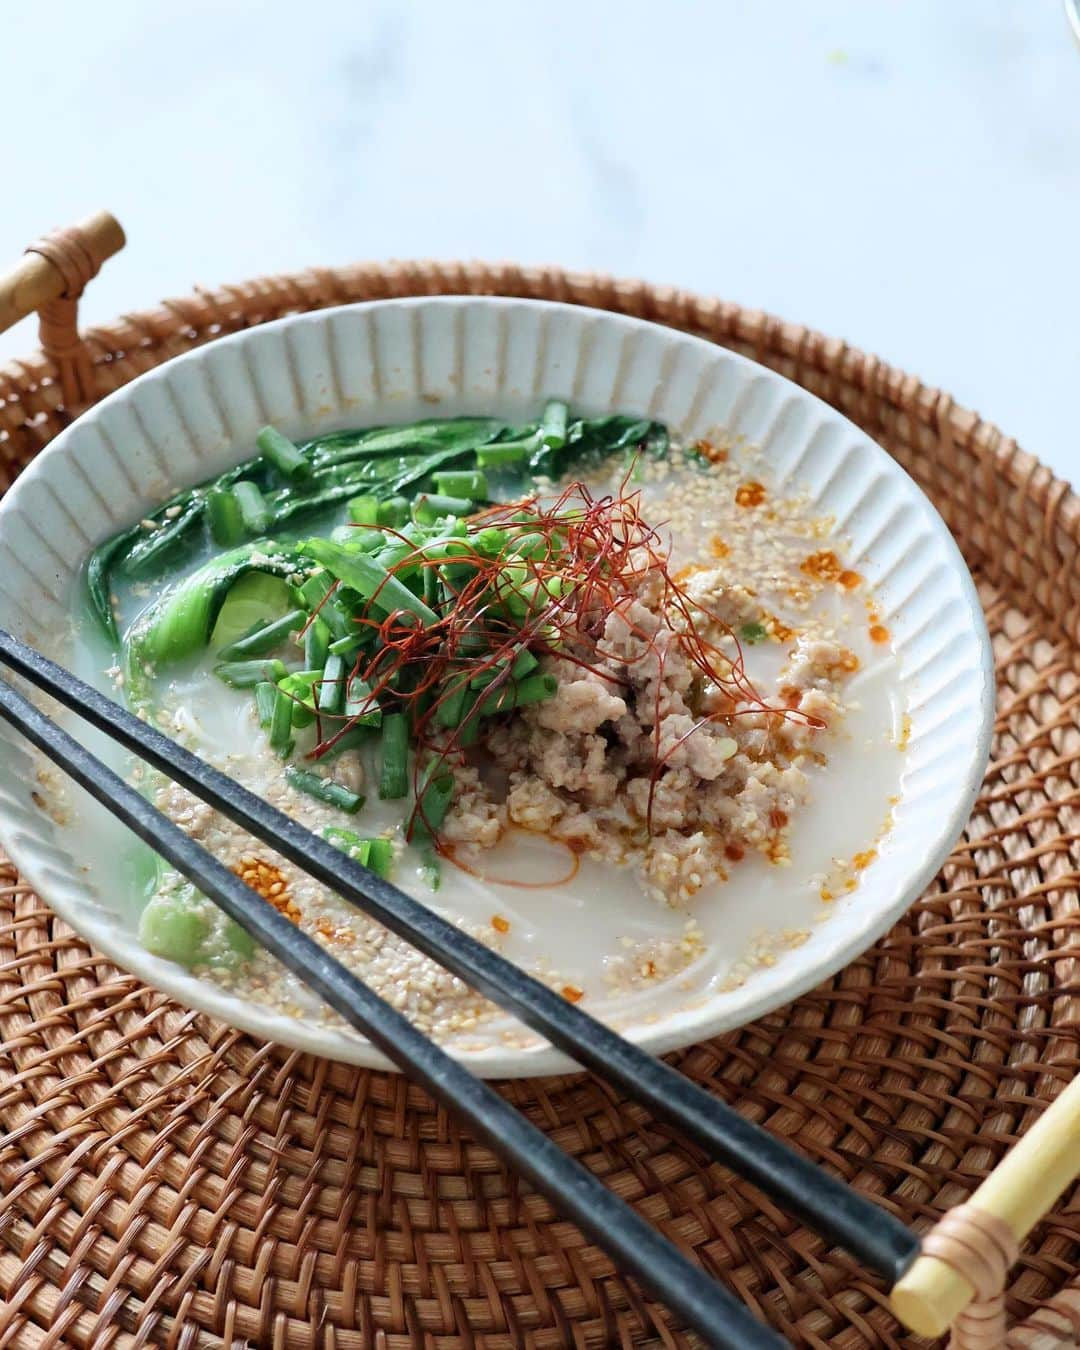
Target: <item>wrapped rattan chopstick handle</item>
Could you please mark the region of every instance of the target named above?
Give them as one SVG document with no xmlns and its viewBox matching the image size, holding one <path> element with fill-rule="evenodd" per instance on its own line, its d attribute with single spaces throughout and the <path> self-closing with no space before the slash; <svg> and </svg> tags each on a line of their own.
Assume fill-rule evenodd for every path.
<svg viewBox="0 0 1080 1350">
<path fill-rule="evenodd" d="M 29 245 L 22 260 L 0 280 L 0 333 L 35 310 L 40 313 L 40 337 L 42 349 L 55 363 L 65 407 L 77 410 L 95 397 L 92 363 L 77 333 L 77 302 L 86 284 L 95 276 L 104 262 L 123 247 L 126 237 L 116 218 L 103 210 L 75 226 L 56 230 Z"/>
<path fill-rule="evenodd" d="M 101 211 L 75 226 L 55 231 L 29 246 L 22 260 L 0 279 L 0 333 L 17 321 L 52 301 L 63 298 L 75 299 L 105 261 L 119 251 L 125 243 L 125 235 L 118 221 L 110 213 Z"/>
<path fill-rule="evenodd" d="M 23 257 L 0 281 L 0 332 L 54 300 L 77 300 L 87 282 L 99 272 L 102 263 L 124 247 L 124 232 L 117 219 L 106 211 L 101 211 L 69 229 L 57 229 L 29 247 Z"/>
<path fill-rule="evenodd" d="M 1080 1076 L 1076 1077 L 975 1191 L 968 1204 L 950 1212 L 930 1236 L 940 1238 L 937 1243 L 926 1242 L 923 1254 L 894 1287 L 891 1300 L 894 1312 L 909 1328 L 924 1336 L 940 1336 L 950 1325 L 954 1325 L 954 1345 L 984 1343 L 956 1337 L 956 1319 L 975 1296 L 988 1305 L 1000 1290 L 1021 1242 L 1080 1173 Z M 987 1288 L 979 1288 L 981 1274 L 986 1277 Z"/>
</svg>

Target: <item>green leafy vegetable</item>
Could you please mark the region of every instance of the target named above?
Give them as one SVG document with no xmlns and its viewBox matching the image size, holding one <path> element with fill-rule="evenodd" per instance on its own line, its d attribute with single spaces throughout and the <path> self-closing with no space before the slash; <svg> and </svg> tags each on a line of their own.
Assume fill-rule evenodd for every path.
<svg viewBox="0 0 1080 1350">
<path fill-rule="evenodd" d="M 211 643 L 221 649 L 251 634 L 289 609 L 289 586 L 281 577 L 254 571 L 236 581 L 230 588 L 211 633 Z M 263 653 L 248 650 L 247 655 L 260 655 Z"/>
<path fill-rule="evenodd" d="M 423 421 L 401 426 L 382 427 L 358 432 L 335 432 L 308 442 L 305 448 L 317 466 L 342 464 L 357 459 L 409 452 L 429 454 L 449 450 L 464 453 L 490 441 L 504 429 L 505 424 L 493 418 L 459 418 Z"/>
<path fill-rule="evenodd" d="M 206 564 L 162 596 L 135 620 L 124 641 L 124 664 L 129 677 L 128 688 L 133 697 L 145 697 L 147 680 L 155 670 L 190 655 L 206 645 L 230 589 L 242 577 L 256 570 L 283 577 L 296 572 L 298 562 L 295 553 L 281 550 L 274 543 L 264 542 L 260 549 L 248 546 L 229 551 Z M 240 649 L 241 644 L 235 644 L 225 655 L 227 659 L 263 654 Z"/>
<path fill-rule="evenodd" d="M 139 540 L 132 546 L 123 562 L 124 574 L 135 577 L 150 574 L 169 558 L 180 543 L 192 536 L 206 509 L 205 498 L 196 491 L 186 495 L 185 499 L 165 508 L 153 520 L 156 528 L 143 531 Z"/>
<path fill-rule="evenodd" d="M 111 573 L 115 560 L 128 551 L 132 542 L 141 533 L 136 527 L 116 535 L 94 550 L 87 563 L 85 579 L 87 594 L 91 612 L 97 620 L 108 638 L 115 644 L 120 642 L 111 597 Z"/>
</svg>

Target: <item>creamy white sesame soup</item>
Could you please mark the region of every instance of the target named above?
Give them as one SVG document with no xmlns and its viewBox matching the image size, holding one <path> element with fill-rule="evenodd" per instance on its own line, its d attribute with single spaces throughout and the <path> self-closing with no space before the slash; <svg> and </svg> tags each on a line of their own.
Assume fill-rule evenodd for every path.
<svg viewBox="0 0 1080 1350">
<path fill-rule="evenodd" d="M 577 1001 L 585 998 L 617 1022 L 658 986 L 674 980 L 689 999 L 739 982 L 803 938 L 836 898 L 855 891 L 889 826 L 906 736 L 889 638 L 865 580 L 845 563 L 843 541 L 800 500 L 775 494 L 765 465 L 752 450 L 703 441 L 681 447 L 660 424 L 633 417 L 580 418 L 555 401 L 526 427 L 479 417 L 337 433 L 296 446 L 268 427 L 258 438 L 259 457 L 171 501 L 96 552 L 88 569 L 89 598 L 115 651 L 108 673 L 133 707 L 341 849 L 419 896 Z M 428 1032 L 461 1041 L 499 1015 L 458 981 L 176 785 L 146 773 L 139 782 L 168 815 Z M 147 948 L 251 999 L 300 1016 L 333 1016 L 180 875 L 153 867 L 139 929 Z"/>
</svg>

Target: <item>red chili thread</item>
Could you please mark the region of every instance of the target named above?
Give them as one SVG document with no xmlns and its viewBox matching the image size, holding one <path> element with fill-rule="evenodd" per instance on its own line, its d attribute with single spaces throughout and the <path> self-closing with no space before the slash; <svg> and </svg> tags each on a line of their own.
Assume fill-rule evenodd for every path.
<svg viewBox="0 0 1080 1350">
<path fill-rule="evenodd" d="M 764 703 L 746 673 L 742 647 L 732 629 L 672 577 L 661 535 L 640 514 L 640 491 L 627 491 L 629 475 L 615 493 L 595 499 L 586 485 L 572 482 L 551 500 L 535 494 L 511 503 L 494 505 L 469 518 L 469 537 L 458 541 L 460 552 L 443 560 L 425 557 L 422 544 L 387 569 L 392 576 L 466 563 L 472 571 L 452 586 L 452 598 L 436 606 L 438 622 L 425 628 L 410 611 L 377 612 L 378 591 L 357 624 L 375 631 L 376 651 L 359 654 L 350 676 L 368 683 L 372 691 L 360 715 L 389 700 L 411 715 L 413 740 L 417 748 L 414 788 L 423 772 L 430 780 L 465 760 L 461 726 L 439 728 L 437 712 L 463 681 L 496 672 L 479 694 L 482 698 L 513 686 L 512 661 L 520 649 L 556 656 L 623 688 L 629 683 L 600 663 L 608 661 L 630 668 L 654 656 L 658 666 L 647 823 L 651 832 L 655 786 L 672 752 L 702 726 L 721 717 L 766 713 L 821 727 L 820 718 Z M 628 618 L 627 610 L 647 577 L 659 578 L 659 608 L 677 621 L 671 637 L 694 667 L 727 694 L 732 709 L 705 717 L 660 756 L 660 691 L 667 646 Z M 487 556 L 475 547 L 476 534 L 485 527 L 514 528 L 544 540 L 537 557 Z M 601 640 L 607 618 L 620 611 L 641 651 L 630 659 L 605 650 Z M 508 567 L 531 588 L 536 598 L 523 617 L 504 614 L 500 604 L 521 589 L 505 577 Z M 357 718 L 326 719 L 343 724 L 327 739 L 320 713 L 315 758 L 326 754 Z M 731 657 L 699 630 L 700 614 L 735 643 Z M 407 825 L 410 837 L 424 810 L 419 800 Z M 411 544 L 401 531 L 386 529 L 382 532 Z"/>
</svg>

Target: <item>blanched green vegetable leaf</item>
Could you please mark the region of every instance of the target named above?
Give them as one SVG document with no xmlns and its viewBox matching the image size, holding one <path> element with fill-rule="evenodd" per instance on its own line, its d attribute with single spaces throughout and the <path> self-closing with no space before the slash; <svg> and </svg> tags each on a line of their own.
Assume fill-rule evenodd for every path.
<svg viewBox="0 0 1080 1350">
<path fill-rule="evenodd" d="M 125 662 L 131 694 L 145 687 L 147 667 L 156 669 L 192 654 L 207 644 L 229 590 L 238 580 L 252 572 L 262 572 L 281 577 L 293 574 L 304 565 L 293 550 L 284 550 L 271 541 L 264 540 L 226 552 L 199 569 L 163 595 L 138 617 L 124 638 Z"/>
<path fill-rule="evenodd" d="M 356 431 L 335 432 L 308 442 L 303 448 L 304 453 L 310 456 L 317 468 L 329 464 L 340 464 L 353 460 L 406 452 L 427 453 L 453 448 L 462 451 L 473 449 L 495 438 L 507 426 L 504 422 L 491 418 L 433 419 L 400 426 L 393 426 Z"/>
<path fill-rule="evenodd" d="M 177 544 L 191 542 L 206 515 L 206 487 L 228 487 L 250 470 L 259 471 L 262 462 L 249 460 L 225 472 L 211 483 L 177 492 L 146 517 L 156 528 L 148 529 L 141 523 L 108 539 L 93 552 L 87 565 L 86 584 L 91 610 L 106 634 L 114 644 L 119 641 L 110 600 L 113 572 L 120 567 L 126 575 L 145 577 L 152 574 L 171 557 Z"/>
<path fill-rule="evenodd" d="M 115 645 L 119 639 L 111 601 L 111 576 L 115 560 L 125 553 L 142 532 L 137 526 L 107 540 L 91 554 L 87 564 L 85 579 L 88 599 L 92 614 Z"/>
<path fill-rule="evenodd" d="M 532 472 L 555 476 L 564 474 L 576 467 L 593 467 L 616 452 L 638 450 L 647 455 L 657 457 L 666 453 L 669 445 L 668 431 L 663 424 L 649 419 L 620 414 L 613 414 L 603 417 L 575 420 L 568 429 L 565 445 L 561 449 L 544 445 L 530 458 L 529 465 Z"/>
<path fill-rule="evenodd" d="M 202 519 L 206 508 L 205 497 L 193 494 L 186 503 L 168 508 L 178 513 L 172 518 L 165 517 L 152 532 L 147 530 L 122 561 L 122 567 L 125 574 L 134 577 L 149 574 L 156 570 L 182 541 L 191 534 Z"/>
</svg>

